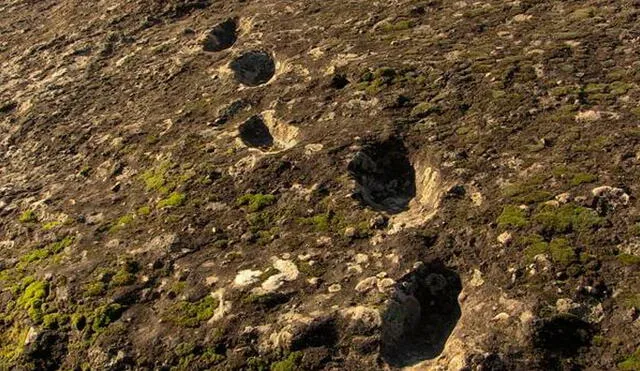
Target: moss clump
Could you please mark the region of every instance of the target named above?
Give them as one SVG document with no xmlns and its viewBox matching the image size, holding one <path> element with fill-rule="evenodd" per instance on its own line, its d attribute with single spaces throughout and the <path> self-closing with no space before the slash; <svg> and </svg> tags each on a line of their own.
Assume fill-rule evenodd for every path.
<svg viewBox="0 0 640 371">
<path fill-rule="evenodd" d="M 509 227 L 520 228 L 526 226 L 528 223 L 527 219 L 523 210 L 517 206 L 512 205 L 508 205 L 503 208 L 502 214 L 497 218 L 498 228 L 504 229 Z"/>
<path fill-rule="evenodd" d="M 248 371 L 266 371 L 269 369 L 269 365 L 268 361 L 260 357 L 254 357 L 249 357 L 247 360 L 247 365 L 246 366 Z"/>
<path fill-rule="evenodd" d="M 186 199 L 186 195 L 184 193 L 176 192 L 172 192 L 167 198 L 163 199 L 158 202 L 158 208 L 168 208 L 177 207 L 182 205 Z"/>
<path fill-rule="evenodd" d="M 384 23 L 381 27 L 381 29 L 385 32 L 390 32 L 407 30 L 412 28 L 415 27 L 415 23 L 413 21 L 409 20 L 404 20 L 393 23 Z"/>
<path fill-rule="evenodd" d="M 151 207 L 146 205 L 137 209 L 137 215 L 142 216 L 146 216 L 150 214 L 151 214 Z"/>
<path fill-rule="evenodd" d="M 85 291 L 84 295 L 88 297 L 94 297 L 102 295 L 105 291 L 106 287 L 105 283 L 101 282 L 95 282 L 89 284 L 85 287 Z"/>
<path fill-rule="evenodd" d="M 45 259 L 51 255 L 51 253 L 48 249 L 44 248 L 40 248 L 42 249 L 36 249 L 25 255 L 24 255 L 20 258 L 21 262 L 28 263 L 35 262 L 33 261 L 41 260 Z"/>
<path fill-rule="evenodd" d="M 33 223 L 37 222 L 37 217 L 34 211 L 32 210 L 25 210 L 19 217 L 19 222 L 24 223 Z"/>
<path fill-rule="evenodd" d="M 572 186 L 578 186 L 582 184 L 590 183 L 594 182 L 598 179 L 597 175 L 590 174 L 586 173 L 578 173 L 573 176 L 570 182 L 571 187 Z"/>
<path fill-rule="evenodd" d="M 99 332 L 106 328 L 113 322 L 119 319 L 125 308 L 121 305 L 116 303 L 112 303 L 97 308 L 94 312 L 94 317 L 91 328 L 95 332 Z"/>
<path fill-rule="evenodd" d="M 44 231 L 48 231 L 56 228 L 62 225 L 64 223 L 60 221 L 52 221 L 44 224 L 43 224 L 42 228 Z"/>
<path fill-rule="evenodd" d="M 325 232 L 330 229 L 333 215 L 330 213 L 326 213 L 304 218 L 298 218 L 298 222 L 303 225 L 309 225 L 313 226 L 314 231 L 319 232 Z"/>
<path fill-rule="evenodd" d="M 235 201 L 238 206 L 247 206 L 247 210 L 251 212 L 255 212 L 263 210 L 265 208 L 274 204 L 277 198 L 273 195 L 255 194 L 247 194 L 240 197 Z"/>
<path fill-rule="evenodd" d="M 42 307 L 48 294 L 49 286 L 46 281 L 35 280 L 28 284 L 17 301 L 17 305 L 28 311 L 30 318 L 36 323 L 40 323 L 42 320 Z M 30 280 L 32 278 L 26 278 Z"/>
<path fill-rule="evenodd" d="M 544 230 L 550 233 L 565 233 L 573 231 L 578 232 L 583 232 L 603 224 L 605 220 L 598 216 L 594 210 L 572 204 L 567 204 L 558 208 L 551 206 L 542 206 L 534 217 L 534 220 L 542 226 Z"/>
<path fill-rule="evenodd" d="M 541 236 L 537 235 L 533 235 L 525 238 L 521 240 L 520 244 L 526 246 L 524 251 L 527 261 L 533 261 L 534 257 L 541 254 L 545 254 L 549 252 L 549 245 Z"/>
<path fill-rule="evenodd" d="M 44 328 L 53 329 L 60 329 L 67 325 L 69 322 L 70 317 L 68 315 L 59 313 L 48 314 L 43 316 L 42 324 Z"/>
<path fill-rule="evenodd" d="M 145 171 L 142 175 L 142 179 L 145 185 L 145 189 L 148 191 L 158 191 L 161 193 L 167 193 L 169 190 L 167 186 L 166 173 L 170 166 L 170 163 L 164 163 L 159 166 L 153 169 Z"/>
<path fill-rule="evenodd" d="M 271 371 L 294 371 L 298 369 L 301 361 L 303 357 L 303 353 L 298 351 L 290 353 L 288 357 L 282 361 L 276 362 L 271 365 Z"/>
<path fill-rule="evenodd" d="M 199 358 L 199 363 L 201 363 L 207 367 L 217 364 L 225 360 L 226 357 L 222 354 L 217 353 L 215 350 L 216 349 L 208 348 L 203 353 Z"/>
<path fill-rule="evenodd" d="M 176 325 L 186 327 L 197 327 L 203 322 L 211 318 L 219 303 L 216 299 L 209 295 L 196 302 L 182 301 L 176 303 L 170 307 L 165 315 L 165 319 Z"/>
<path fill-rule="evenodd" d="M 514 201 L 519 203 L 530 204 L 536 203 L 551 199 L 554 196 L 549 192 L 540 189 L 549 177 L 546 175 L 535 175 L 523 182 L 512 184 L 505 186 L 502 192 L 505 196 L 510 198 Z"/>
<path fill-rule="evenodd" d="M 411 115 L 419 118 L 423 118 L 435 113 L 440 113 L 442 108 L 438 105 L 427 102 L 423 102 L 415 106 L 411 111 Z"/>
<path fill-rule="evenodd" d="M 24 348 L 24 344 L 29 331 L 29 327 L 22 328 L 15 324 L 12 327 L 3 329 L 0 333 L 0 369 L 5 370 L 9 370 L 14 369 L 16 365 L 16 361 L 22 353 Z"/>
<path fill-rule="evenodd" d="M 71 315 L 70 320 L 72 328 L 79 331 L 82 331 L 85 327 L 87 323 L 87 319 L 85 315 L 81 313 L 75 313 Z"/>
<path fill-rule="evenodd" d="M 569 265 L 577 260 L 577 256 L 574 248 L 570 246 L 569 241 L 563 238 L 557 238 L 552 240 L 549 244 L 549 250 L 553 261 L 560 264 L 565 265 Z"/>
<path fill-rule="evenodd" d="M 135 215 L 131 214 L 127 214 L 119 218 L 114 222 L 113 223 L 109 229 L 110 232 L 116 232 L 124 228 L 125 228 L 135 220 Z"/>
<path fill-rule="evenodd" d="M 640 348 L 638 348 L 635 352 L 628 357 L 617 365 L 618 369 L 625 371 L 635 371 L 640 370 Z"/>
<path fill-rule="evenodd" d="M 182 357 L 189 355 L 193 353 L 196 347 L 194 343 L 189 342 L 185 342 L 179 344 L 175 347 L 174 352 L 177 356 Z"/>
<path fill-rule="evenodd" d="M 310 277 L 319 277 L 323 276 L 326 272 L 326 268 L 322 266 L 323 265 L 317 263 L 311 264 L 308 263 L 310 262 L 301 262 L 298 266 L 299 271 L 306 275 Z"/>
<path fill-rule="evenodd" d="M 635 265 L 640 264 L 640 256 L 633 255 L 629 254 L 621 254 L 617 256 L 617 258 L 622 264 L 627 265 Z"/>
<path fill-rule="evenodd" d="M 135 275 L 129 272 L 124 269 L 121 269 L 112 277 L 111 284 L 116 287 L 124 286 L 129 285 L 135 282 L 136 278 Z"/>
<path fill-rule="evenodd" d="M 394 69 L 387 67 L 381 67 L 374 71 L 368 70 L 361 76 L 360 81 L 360 88 L 364 89 L 368 94 L 373 95 L 378 93 L 386 87 L 390 86 L 399 79 L 398 74 Z M 401 77 L 400 79 L 405 78 Z"/>
<path fill-rule="evenodd" d="M 48 249 L 50 250 L 52 254 L 57 254 L 61 252 L 66 248 L 68 247 L 74 242 L 75 238 L 71 236 L 68 236 L 60 240 L 49 245 L 48 244 Z"/>
</svg>

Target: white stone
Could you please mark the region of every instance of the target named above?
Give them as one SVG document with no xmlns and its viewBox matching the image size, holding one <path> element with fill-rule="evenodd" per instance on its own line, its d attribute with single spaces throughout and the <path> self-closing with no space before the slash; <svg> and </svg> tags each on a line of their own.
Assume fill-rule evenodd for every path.
<svg viewBox="0 0 640 371">
<path fill-rule="evenodd" d="M 336 293 L 340 291 L 341 291 L 342 288 L 340 284 L 334 284 L 328 287 L 328 291 L 331 293 Z"/>
<path fill-rule="evenodd" d="M 358 283 L 355 287 L 355 291 L 362 293 L 369 291 L 373 289 L 377 286 L 378 279 L 375 277 L 368 277 Z"/>
<path fill-rule="evenodd" d="M 256 283 L 259 279 L 260 275 L 264 272 L 257 270 L 243 270 L 238 272 L 234 280 L 234 285 L 238 287 L 244 287 Z"/>
</svg>

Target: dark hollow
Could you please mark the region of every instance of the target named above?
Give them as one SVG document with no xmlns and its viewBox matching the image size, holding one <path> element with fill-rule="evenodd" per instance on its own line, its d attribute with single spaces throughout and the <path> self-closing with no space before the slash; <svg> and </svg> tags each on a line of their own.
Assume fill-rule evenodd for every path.
<svg viewBox="0 0 640 371">
<path fill-rule="evenodd" d="M 213 27 L 213 28 L 209 33 L 203 43 L 203 50 L 209 52 L 218 52 L 230 48 L 237 41 L 237 32 L 236 34 L 237 22 L 233 19 L 227 19 L 227 20 Z"/>
<path fill-rule="evenodd" d="M 398 213 L 407 209 L 410 200 L 416 196 L 415 172 L 407 156 L 407 151 L 402 141 L 395 139 L 390 139 L 384 142 L 367 145 L 364 149 L 357 153 L 348 166 L 349 173 L 357 182 L 356 196 L 373 209 L 394 213 Z"/>
<path fill-rule="evenodd" d="M 275 73 L 275 62 L 269 53 L 262 51 L 248 51 L 243 54 L 230 63 L 230 67 L 234 72 L 235 79 L 242 84 L 249 86 L 257 86 L 266 83 L 272 78 Z"/>
<path fill-rule="evenodd" d="M 387 310 L 383 314 L 382 340 L 381 349 L 383 360 L 395 367 L 404 367 L 414 365 L 425 360 L 436 358 L 443 350 L 446 342 L 456 325 L 461 315 L 461 311 L 458 301 L 458 296 L 462 288 L 461 281 L 457 273 L 448 269 L 440 263 L 430 263 L 422 266 L 416 270 L 404 276 L 397 284 L 397 291 Z"/>
<path fill-rule="evenodd" d="M 266 149 L 272 146 L 274 140 L 268 128 L 260 116 L 253 116 L 239 126 L 240 139 L 248 146 L 250 147 Z"/>
</svg>

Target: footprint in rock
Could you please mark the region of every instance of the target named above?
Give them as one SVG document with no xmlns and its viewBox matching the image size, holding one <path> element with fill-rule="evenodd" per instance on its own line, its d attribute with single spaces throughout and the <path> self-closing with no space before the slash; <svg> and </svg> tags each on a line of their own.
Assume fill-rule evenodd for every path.
<svg viewBox="0 0 640 371">
<path fill-rule="evenodd" d="M 275 63 L 271 55 L 265 51 L 253 50 L 244 53 L 231 62 L 230 67 L 234 74 L 236 80 L 240 83 L 247 86 L 257 86 L 266 83 L 272 78 L 275 73 Z"/>
<path fill-rule="evenodd" d="M 203 50 L 209 52 L 218 52 L 229 48 L 234 45 L 237 39 L 237 20 L 229 18 L 223 22 L 216 25 L 210 30 L 203 42 Z"/>
</svg>

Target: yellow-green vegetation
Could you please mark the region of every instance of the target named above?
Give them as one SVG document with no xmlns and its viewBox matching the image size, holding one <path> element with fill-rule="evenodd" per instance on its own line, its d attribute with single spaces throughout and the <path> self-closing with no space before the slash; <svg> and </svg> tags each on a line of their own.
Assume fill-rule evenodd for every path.
<svg viewBox="0 0 640 371">
<path fill-rule="evenodd" d="M 587 173 L 580 173 L 573 175 L 573 176 L 570 182 L 571 186 L 577 186 L 582 184 L 591 183 L 595 182 L 598 178 L 597 175 L 595 175 Z"/>
<path fill-rule="evenodd" d="M 170 174 L 169 171 L 173 166 L 169 161 L 165 161 L 154 168 L 146 171 L 140 176 L 145 186 L 147 192 L 153 191 L 163 195 L 167 194 L 173 191 L 181 184 L 190 179 L 193 175 L 192 171 L 187 170 L 181 174 Z M 186 169 L 191 165 L 187 164 L 183 164 L 182 168 Z"/>
<path fill-rule="evenodd" d="M 211 348 L 207 348 L 200 354 L 201 350 L 193 343 L 180 343 L 174 351 L 179 358 L 178 365 L 174 366 L 169 369 L 172 371 L 186 371 L 210 367 L 223 361 L 226 357 L 223 355 L 216 353 L 215 349 Z"/>
<path fill-rule="evenodd" d="M 396 82 L 402 81 L 406 81 L 406 77 L 398 74 L 394 69 L 387 67 L 383 67 L 372 71 L 368 70 L 360 77 L 360 87 L 365 90 L 368 94 L 373 95 L 377 94 L 386 87 L 390 86 Z"/>
<path fill-rule="evenodd" d="M 549 244 L 549 251 L 551 255 L 552 260 L 557 263 L 564 265 L 569 265 L 577 260 L 577 256 L 574 248 L 570 246 L 569 240 L 562 238 L 557 238 L 552 240 Z"/>
<path fill-rule="evenodd" d="M 276 196 L 268 194 L 267 195 L 261 194 L 247 194 L 240 197 L 235 201 L 238 206 L 247 206 L 247 210 L 251 212 L 255 212 L 260 211 L 269 206 L 273 205 L 276 201 Z"/>
<path fill-rule="evenodd" d="M 78 173 L 78 175 L 86 178 L 87 177 L 90 175 L 91 169 L 89 166 L 84 166 Z"/>
<path fill-rule="evenodd" d="M 498 227 L 502 229 L 510 227 L 517 228 L 525 227 L 528 223 L 524 210 L 517 206 L 512 205 L 508 205 L 503 208 L 502 214 L 497 218 Z"/>
<path fill-rule="evenodd" d="M 95 282 L 88 284 L 85 288 L 85 290 L 84 295 L 88 297 L 94 297 L 102 295 L 105 291 L 106 289 L 106 285 L 104 282 L 98 281 L 99 282 Z"/>
<path fill-rule="evenodd" d="M 135 282 L 135 276 L 133 273 L 129 272 L 125 269 L 121 269 L 112 277 L 111 284 L 116 287 L 129 285 Z"/>
<path fill-rule="evenodd" d="M 411 115 L 416 117 L 423 118 L 428 116 L 434 113 L 441 113 L 441 108 L 439 105 L 428 102 L 424 102 L 415 106 L 411 111 Z"/>
<path fill-rule="evenodd" d="M 299 369 L 300 364 L 303 357 L 303 353 L 298 351 L 297 352 L 293 352 L 289 354 L 287 358 L 281 361 L 273 363 L 271 366 L 271 371 L 294 371 Z"/>
<path fill-rule="evenodd" d="M 24 255 L 20 258 L 21 262 L 28 263 L 34 262 L 34 261 L 46 259 L 51 254 L 49 250 L 45 248 L 40 248 L 42 249 L 36 249 L 25 255 Z"/>
<path fill-rule="evenodd" d="M 42 325 L 44 328 L 53 329 L 58 329 L 62 328 L 68 324 L 70 319 L 68 315 L 61 313 L 50 313 L 52 314 L 47 314 L 43 316 Z"/>
<path fill-rule="evenodd" d="M 103 330 L 107 327 L 113 322 L 120 318 L 121 315 L 125 308 L 121 305 L 116 303 L 112 303 L 97 308 L 94 312 L 93 322 L 91 327 L 94 332 L 99 332 Z"/>
<path fill-rule="evenodd" d="M 21 257 L 21 266 L 23 267 L 27 264 L 36 261 L 45 259 L 53 255 L 59 254 L 66 248 L 72 244 L 75 238 L 71 236 L 68 236 L 56 242 L 50 244 L 43 248 L 35 249 L 32 251 Z"/>
<path fill-rule="evenodd" d="M 636 223 L 629 228 L 630 232 L 632 235 L 637 237 L 640 236 L 640 223 Z"/>
<path fill-rule="evenodd" d="M 557 207 L 549 205 L 544 205 L 539 208 L 533 219 L 543 227 L 545 231 L 552 233 L 584 232 L 589 230 L 604 223 L 604 219 L 598 216 L 594 210 L 570 203 Z"/>
<path fill-rule="evenodd" d="M 169 193 L 169 188 L 167 184 L 166 174 L 171 165 L 169 162 L 164 162 L 157 167 L 146 171 L 142 175 L 142 179 L 145 185 L 146 191 L 158 191 L 161 193 Z"/>
<path fill-rule="evenodd" d="M 385 23 L 381 25 L 381 29 L 386 32 L 390 32 L 407 30 L 412 28 L 416 26 L 415 25 L 413 21 L 409 20 L 403 20 L 393 23 Z"/>
<path fill-rule="evenodd" d="M 135 220 L 135 215 L 133 214 L 127 214 L 123 216 L 122 216 L 115 221 L 109 229 L 110 232 L 115 232 L 120 230 L 126 227 L 130 224 Z"/>
<path fill-rule="evenodd" d="M 531 235 L 521 239 L 519 244 L 526 247 L 524 251 L 526 257 L 528 261 L 532 261 L 535 256 L 548 253 L 549 249 L 549 244 L 544 240 L 542 236 L 536 235 Z"/>
<path fill-rule="evenodd" d="M 640 309 L 640 294 L 636 293 L 623 293 L 616 299 L 626 308 L 633 308 Z"/>
<path fill-rule="evenodd" d="M 48 231 L 56 228 L 64 224 L 60 221 L 52 221 L 44 224 L 43 223 L 42 229 L 46 231 Z"/>
<path fill-rule="evenodd" d="M 549 192 L 540 189 L 547 179 L 547 176 L 543 175 L 538 175 L 530 178 L 523 182 L 507 185 L 502 191 L 505 196 L 508 197 L 514 201 L 521 203 L 528 204 L 536 203 L 551 199 L 553 195 Z"/>
<path fill-rule="evenodd" d="M 195 302 L 185 301 L 180 301 L 171 306 L 167 311 L 164 316 L 166 320 L 176 325 L 186 327 L 196 327 L 211 318 L 218 305 L 218 300 L 209 295 Z"/>
<path fill-rule="evenodd" d="M 636 371 L 640 370 L 640 348 L 638 348 L 635 352 L 628 357 L 617 365 L 619 370 L 630 371 Z"/>
<path fill-rule="evenodd" d="M 617 258 L 622 264 L 627 265 L 636 265 L 640 264 L 640 256 L 638 256 L 630 254 L 621 254 L 617 256 Z"/>
<path fill-rule="evenodd" d="M 19 222 L 24 223 L 33 223 L 37 222 L 37 217 L 36 213 L 32 210 L 25 210 L 19 217 Z"/>
<path fill-rule="evenodd" d="M 306 275 L 310 277 L 319 277 L 323 276 L 326 271 L 326 268 L 325 268 L 321 265 L 317 263 L 311 264 L 308 263 L 310 262 L 299 262 L 298 267 L 299 271 Z"/>
<path fill-rule="evenodd" d="M 166 198 L 159 201 L 158 202 L 157 206 L 162 209 L 163 208 L 168 208 L 177 207 L 183 205 L 183 204 L 186 199 L 186 195 L 184 193 L 178 192 L 173 192 Z"/>
<path fill-rule="evenodd" d="M 5 370 L 9 370 L 14 368 L 16 364 L 15 362 L 22 353 L 24 344 L 29 331 L 29 327 L 19 327 L 16 323 L 14 325 L 0 332 L 0 369 Z"/>
<path fill-rule="evenodd" d="M 73 313 L 70 318 L 70 321 L 72 328 L 78 331 L 82 331 L 85 327 L 87 322 L 87 320 L 86 316 L 82 313 Z"/>
<path fill-rule="evenodd" d="M 127 260 L 116 273 L 112 276 L 110 281 L 111 285 L 116 287 L 129 285 L 135 282 L 136 278 L 135 274 L 139 271 L 139 266 L 137 262 L 131 260 Z"/>
<path fill-rule="evenodd" d="M 311 217 L 305 218 L 299 218 L 298 221 L 300 224 L 307 225 L 311 225 L 316 232 L 324 232 L 329 230 L 332 222 L 333 216 L 331 213 L 325 213 L 323 214 L 319 214 Z"/>
<path fill-rule="evenodd" d="M 146 216 L 150 214 L 151 214 L 151 207 L 146 205 L 137 209 L 137 215 L 142 216 Z"/>
<path fill-rule="evenodd" d="M 23 280 L 22 285 L 25 288 L 20 296 L 17 300 L 17 305 L 27 311 L 28 315 L 35 323 L 39 323 L 42 321 L 43 309 L 43 305 L 48 294 L 49 284 L 45 281 L 36 280 L 32 277 L 28 277 Z"/>
<path fill-rule="evenodd" d="M 269 368 L 269 363 L 264 359 L 260 357 L 254 357 L 256 356 L 252 357 L 247 358 L 247 370 L 250 371 L 267 371 Z"/>
</svg>

